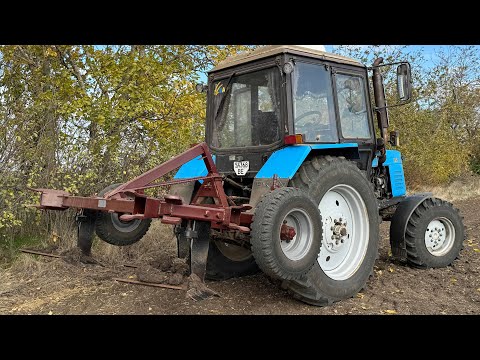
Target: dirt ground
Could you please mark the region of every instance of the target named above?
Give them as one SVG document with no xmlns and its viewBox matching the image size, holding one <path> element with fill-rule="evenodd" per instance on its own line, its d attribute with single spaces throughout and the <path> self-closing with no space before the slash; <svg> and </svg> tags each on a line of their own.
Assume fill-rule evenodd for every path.
<svg viewBox="0 0 480 360">
<path fill-rule="evenodd" d="M 221 296 L 195 301 L 186 296 L 186 291 L 132 285 L 113 281 L 114 277 L 135 279 L 137 269 L 122 266 L 122 262 L 103 253 L 101 248 L 94 248 L 94 255 L 105 267 L 90 264 L 86 265 L 74 261 L 66 262 L 60 259 L 39 257 L 23 254 L 11 268 L 0 271 L 0 314 L 387 314 L 480 314 L 480 245 L 476 230 L 480 227 L 480 198 L 459 201 L 455 203 L 465 217 L 468 236 L 459 258 L 449 268 L 424 270 L 414 269 L 392 262 L 389 258 L 388 223 L 382 223 L 380 253 L 375 268 L 374 275 L 368 283 L 366 289 L 353 298 L 339 302 L 329 307 L 321 308 L 307 305 L 297 301 L 263 274 L 217 282 L 207 282 L 208 287 Z M 150 231 L 150 237 L 156 237 L 158 250 L 153 256 L 173 256 L 175 245 L 171 232 L 160 224 Z M 120 249 L 124 258 L 140 265 L 143 258 L 135 258 L 129 249 Z M 145 253 L 148 248 L 138 245 L 137 253 Z"/>
</svg>

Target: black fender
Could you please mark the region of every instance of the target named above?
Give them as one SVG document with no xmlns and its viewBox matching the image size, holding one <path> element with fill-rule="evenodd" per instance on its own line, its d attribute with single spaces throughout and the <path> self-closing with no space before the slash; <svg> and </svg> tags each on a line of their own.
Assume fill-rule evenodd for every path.
<svg viewBox="0 0 480 360">
<path fill-rule="evenodd" d="M 390 230 L 390 242 L 392 254 L 393 257 L 400 260 L 406 260 L 407 256 L 405 238 L 405 234 L 408 222 L 411 216 L 417 207 L 427 199 L 431 198 L 434 194 L 430 193 L 419 193 L 407 197 L 399 203 L 391 221 Z"/>
</svg>

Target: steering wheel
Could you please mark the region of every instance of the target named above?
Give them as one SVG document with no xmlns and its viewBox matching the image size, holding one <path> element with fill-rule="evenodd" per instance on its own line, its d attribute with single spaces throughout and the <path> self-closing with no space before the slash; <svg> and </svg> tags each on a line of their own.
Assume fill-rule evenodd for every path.
<svg viewBox="0 0 480 360">
<path fill-rule="evenodd" d="M 302 118 L 312 115 L 320 115 L 323 113 L 319 111 L 309 111 L 295 118 L 297 127 L 296 129 L 305 134 L 307 138 L 311 138 L 312 141 L 316 140 L 311 137 L 314 135 L 323 135 L 327 139 L 332 139 L 332 142 L 335 136 L 332 135 L 332 131 L 335 131 L 335 127 L 333 128 L 328 124 L 323 124 L 317 123 L 313 121 L 303 124 L 299 124 L 298 120 L 304 119 Z"/>
<path fill-rule="evenodd" d="M 297 125 L 303 126 L 299 124 L 298 124 L 299 120 L 304 119 L 302 118 L 312 115 L 316 115 L 314 114 L 321 116 L 321 112 L 319 111 L 309 111 L 307 112 L 306 112 L 297 117 L 296 117 L 295 121 L 297 124 Z"/>
</svg>

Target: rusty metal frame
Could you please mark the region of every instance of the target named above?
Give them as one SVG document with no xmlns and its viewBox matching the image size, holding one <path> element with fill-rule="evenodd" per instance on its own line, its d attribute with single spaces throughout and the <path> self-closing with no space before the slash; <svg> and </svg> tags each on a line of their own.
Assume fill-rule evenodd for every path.
<svg viewBox="0 0 480 360">
<path fill-rule="evenodd" d="M 121 213 L 120 218 L 125 221 L 136 219 L 161 218 L 162 223 L 177 225 L 184 220 L 191 220 L 211 222 L 211 228 L 237 230 L 246 233 L 250 231 L 249 225 L 252 221 L 252 215 L 244 212 L 252 208 L 248 205 L 231 206 L 223 188 L 223 178 L 218 172 L 209 149 L 206 143 L 201 143 L 189 149 L 183 153 L 108 192 L 102 197 L 88 197 L 72 196 L 65 191 L 49 189 L 30 189 L 41 193 L 40 204 L 35 206 L 41 209 L 64 210 L 70 207 L 82 209 L 89 209 L 114 213 Z M 172 195 L 165 195 L 163 199 L 146 196 L 144 190 L 150 188 L 170 185 L 175 183 L 202 180 L 202 184 L 190 204 L 184 204 L 180 197 Z M 204 161 L 208 174 L 202 177 L 158 183 L 153 183 L 158 179 L 199 156 Z M 214 204 L 206 204 L 200 203 L 206 198 L 214 199 Z"/>
</svg>

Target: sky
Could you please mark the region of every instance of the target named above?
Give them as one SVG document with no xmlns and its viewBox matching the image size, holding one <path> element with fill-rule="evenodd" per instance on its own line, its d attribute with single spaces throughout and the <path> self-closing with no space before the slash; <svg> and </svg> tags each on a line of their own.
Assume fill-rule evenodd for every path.
<svg viewBox="0 0 480 360">
<path fill-rule="evenodd" d="M 424 66 L 427 68 L 430 68 L 434 66 L 438 59 L 436 55 L 440 50 L 448 50 L 448 48 L 456 45 L 409 45 L 406 50 L 413 52 L 421 50 L 424 56 L 425 60 Z M 337 45 L 324 45 L 327 52 L 332 52 Z M 206 75 L 201 75 L 201 81 L 206 82 Z M 480 55 L 480 46 L 475 46 L 478 50 Z"/>
<path fill-rule="evenodd" d="M 419 50 L 423 53 L 426 62 L 422 65 L 427 69 L 433 67 L 437 63 L 438 59 L 436 55 L 439 51 L 444 50 L 448 50 L 450 47 L 458 45 L 408 45 L 406 49 L 408 51 L 415 52 Z M 327 52 L 332 52 L 337 45 L 324 45 Z M 206 84 L 207 80 L 206 74 L 202 73 L 200 75 L 200 81 Z M 478 49 L 478 51 L 480 56 L 480 45 L 479 45 L 474 47 Z"/>
<path fill-rule="evenodd" d="M 406 50 L 413 52 L 420 50 L 423 54 L 426 61 L 425 64 L 426 67 L 433 67 L 439 58 L 435 55 L 442 50 L 448 50 L 449 48 L 458 45 L 408 45 Z M 334 49 L 335 45 L 325 45 L 326 51 L 330 52 Z M 478 50 L 480 55 L 480 46 L 475 46 Z"/>
</svg>

